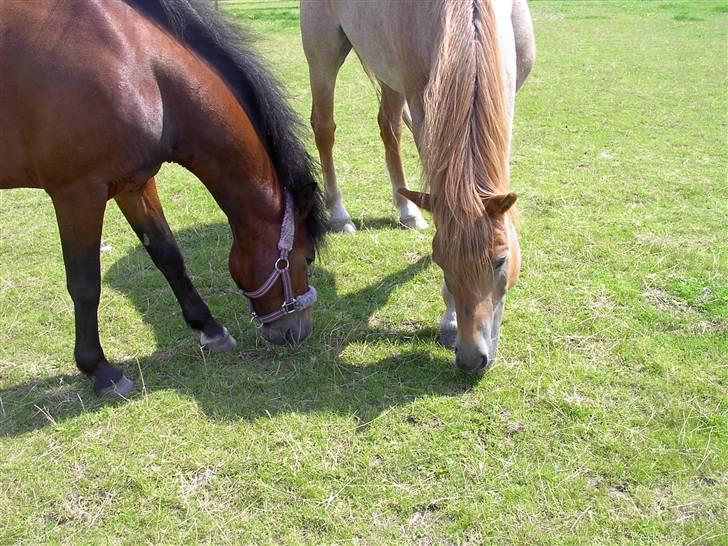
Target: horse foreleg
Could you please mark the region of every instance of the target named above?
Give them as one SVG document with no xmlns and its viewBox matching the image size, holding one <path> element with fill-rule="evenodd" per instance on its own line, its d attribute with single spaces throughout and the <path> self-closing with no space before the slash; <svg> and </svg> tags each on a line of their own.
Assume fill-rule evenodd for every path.
<svg viewBox="0 0 728 546">
<path fill-rule="evenodd" d="M 356 229 L 344 205 L 342 195 L 338 186 L 336 173 L 333 158 L 333 151 L 336 127 L 333 115 L 334 80 L 324 81 L 312 75 L 311 82 L 313 104 L 312 105 L 311 122 L 320 159 L 324 181 L 324 196 L 330 215 L 329 226 L 332 231 L 339 232 L 354 232 Z"/>
<path fill-rule="evenodd" d="M 392 187 L 394 205 L 398 208 L 400 215 L 400 223 L 407 228 L 422 229 L 429 227 L 417 206 L 398 192 L 400 188 L 407 189 L 406 178 L 402 161 L 400 145 L 403 115 L 405 104 L 405 98 L 381 82 L 381 99 L 378 117 L 380 133 L 385 149 L 385 160 Z"/>
<path fill-rule="evenodd" d="M 232 349 L 236 344 L 234 338 L 212 316 L 207 305 L 195 289 L 186 272 L 184 261 L 173 235 L 166 220 L 157 193 L 155 179 L 151 178 L 140 189 L 121 193 L 114 198 L 122 212 L 146 249 L 155 265 L 166 278 L 180 305 L 185 320 L 190 327 L 200 334 L 200 344 L 215 352 L 223 352 Z"/>
<path fill-rule="evenodd" d="M 125 396 L 131 392 L 134 386 L 132 381 L 125 377 L 120 369 L 112 365 L 107 361 L 100 343 L 98 329 L 98 308 L 100 296 L 100 244 L 103 220 L 106 203 L 106 193 L 97 195 L 92 192 L 52 196 L 59 227 L 67 281 L 67 288 L 74 304 L 75 330 L 75 345 L 74 354 L 77 366 L 83 372 L 94 379 L 93 387 L 96 394 L 103 396 L 117 394 Z"/>
<path fill-rule="evenodd" d="M 323 3 L 315 2 L 303 2 L 301 6 L 301 28 L 304 51 L 308 62 L 312 98 L 311 123 L 320 159 L 324 181 L 324 191 L 326 203 L 330 213 L 329 227 L 333 231 L 352 232 L 356 230 L 348 212 L 344 206 L 341 193 L 339 189 L 333 159 L 333 150 L 336 126 L 334 119 L 334 93 L 337 74 L 346 57 L 351 49 L 351 45 L 335 19 Z"/>
</svg>

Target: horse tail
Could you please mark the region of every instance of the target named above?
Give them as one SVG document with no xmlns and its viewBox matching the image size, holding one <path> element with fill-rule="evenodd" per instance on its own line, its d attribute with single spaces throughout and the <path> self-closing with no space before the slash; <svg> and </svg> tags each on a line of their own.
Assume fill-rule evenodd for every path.
<svg viewBox="0 0 728 546">
<path fill-rule="evenodd" d="M 491 227 L 485 213 L 482 197 L 493 194 L 508 187 L 509 124 L 493 0 L 451 1 L 442 2 L 442 29 L 435 62 L 425 94 L 424 166 L 427 185 L 432 193 L 432 207 L 438 227 L 447 239 L 449 252 L 457 254 L 456 258 L 483 256 Z"/>
</svg>

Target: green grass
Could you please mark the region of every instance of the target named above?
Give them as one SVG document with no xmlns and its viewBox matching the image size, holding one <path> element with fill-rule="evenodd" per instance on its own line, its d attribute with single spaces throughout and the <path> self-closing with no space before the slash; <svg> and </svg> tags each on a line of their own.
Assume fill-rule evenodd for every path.
<svg viewBox="0 0 728 546">
<path fill-rule="evenodd" d="M 498 362 L 479 383 L 455 372 L 452 353 L 436 344 L 441 273 L 429 258 L 432 230 L 423 234 L 397 229 L 376 125 L 376 96 L 353 55 L 343 67 L 337 92 L 337 164 L 348 208 L 362 229 L 353 236 L 332 236 L 313 277 L 320 292 L 313 336 L 295 352 L 270 347 L 258 340 L 225 268 L 230 238 L 224 217 L 202 186 L 183 170 L 168 165 L 159 176 L 160 193 L 199 291 L 240 342 L 233 354 L 203 356 L 183 322 L 172 294 L 112 204 L 103 235 L 112 248 L 103 254 L 101 336 L 108 355 L 138 381 L 139 391 L 130 401 L 99 403 L 72 363 L 73 310 L 65 289 L 57 231 L 49 199 L 39 191 L 16 190 L 0 192 L 0 543 L 364 543 L 594 543 L 725 544 L 728 539 L 728 422 L 726 418 L 728 347 L 728 188 L 726 154 L 726 2 L 532 2 L 539 49 L 536 69 L 518 97 L 511 182 L 519 195 L 524 266 L 520 283 L 509 295 Z M 262 37 L 261 49 L 290 88 L 297 109 L 307 118 L 310 96 L 298 29 L 277 15 L 252 22 Z M 405 150 L 410 179 L 418 185 L 417 158 L 410 138 Z"/>
</svg>

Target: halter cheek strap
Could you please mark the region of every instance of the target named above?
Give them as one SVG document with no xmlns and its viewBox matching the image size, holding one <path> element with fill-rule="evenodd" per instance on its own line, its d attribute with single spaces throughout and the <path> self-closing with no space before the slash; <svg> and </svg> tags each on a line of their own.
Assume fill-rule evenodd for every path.
<svg viewBox="0 0 728 546">
<path fill-rule="evenodd" d="M 259 326 L 275 321 L 286 315 L 311 307 L 317 301 L 317 293 L 315 288 L 310 285 L 305 293 L 297 297 L 294 296 L 290 274 L 288 257 L 293 245 L 295 230 L 292 196 L 286 190 L 285 194 L 285 208 L 280 237 L 278 244 L 279 256 L 274 265 L 273 271 L 258 289 L 252 291 L 240 290 L 241 294 L 250 299 L 252 320 Z M 253 310 L 252 300 L 262 297 L 270 291 L 280 277 L 283 287 L 284 301 L 280 308 L 268 314 L 260 316 Z"/>
</svg>

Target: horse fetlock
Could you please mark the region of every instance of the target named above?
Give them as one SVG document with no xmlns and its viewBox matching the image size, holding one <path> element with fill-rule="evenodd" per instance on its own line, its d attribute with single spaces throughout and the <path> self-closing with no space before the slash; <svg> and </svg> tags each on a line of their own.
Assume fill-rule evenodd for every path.
<svg viewBox="0 0 728 546">
<path fill-rule="evenodd" d="M 77 366 L 80 371 L 87 375 L 92 376 L 96 375 L 99 371 L 103 371 L 106 366 L 110 366 L 106 360 L 103 352 L 100 347 L 86 347 L 79 343 L 74 351 L 74 358 Z"/>
<path fill-rule="evenodd" d="M 428 228 L 428 224 L 424 218 L 420 210 L 416 205 L 400 195 L 399 193 L 395 192 L 394 198 L 395 202 L 399 209 L 400 215 L 400 224 L 407 228 L 420 230 Z"/>
<path fill-rule="evenodd" d="M 346 213 L 342 203 L 342 195 L 337 186 L 332 190 L 327 187 L 324 191 L 324 200 L 327 207 L 333 215 L 344 213 Z"/>
<path fill-rule="evenodd" d="M 456 328 L 453 329 L 449 328 L 444 328 L 441 326 L 439 333 L 439 342 L 440 344 L 453 350 L 455 350 L 457 345 L 457 339 L 458 333 Z"/>
<path fill-rule="evenodd" d="M 339 198 L 337 202 L 332 206 L 330 207 L 331 215 L 328 224 L 329 230 L 333 232 L 342 232 L 346 233 L 355 232 L 356 228 L 352 222 L 349 214 L 341 203 Z"/>
<path fill-rule="evenodd" d="M 458 332 L 457 327 L 457 320 L 454 311 L 450 311 L 449 307 L 440 323 L 439 334 L 439 342 L 444 346 L 454 350 L 457 345 Z"/>
</svg>

